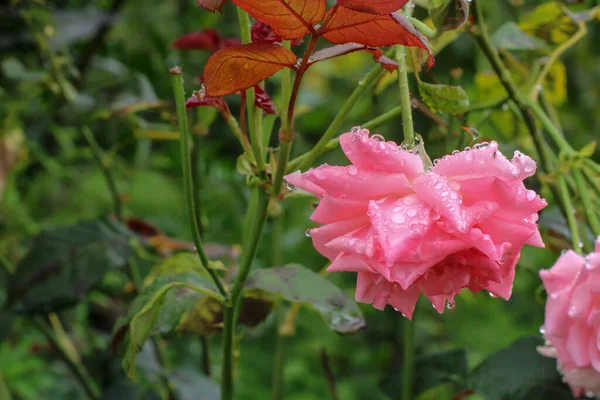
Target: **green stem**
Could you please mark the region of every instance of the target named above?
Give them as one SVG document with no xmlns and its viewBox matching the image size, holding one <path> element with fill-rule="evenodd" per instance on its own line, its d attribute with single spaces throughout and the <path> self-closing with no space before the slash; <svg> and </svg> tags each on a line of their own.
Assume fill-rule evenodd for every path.
<svg viewBox="0 0 600 400">
<path fill-rule="evenodd" d="M 372 130 L 377 128 L 393 120 L 397 117 L 402 114 L 402 106 L 398 106 L 365 123 L 360 125 L 362 128 Z M 323 154 L 336 149 L 339 147 L 339 138 L 335 138 L 329 140 L 320 150 L 316 155 L 315 158 Z M 290 165 L 294 165 L 305 164 L 310 156 L 310 153 L 306 153 L 299 156 L 290 162 Z"/>
<path fill-rule="evenodd" d="M 257 117 L 257 108 L 255 104 L 255 91 L 253 87 L 246 90 L 246 109 L 248 117 L 248 121 L 249 133 L 252 151 L 256 162 L 259 173 L 262 177 L 266 167 L 263 154 L 262 153 L 262 134 L 261 119 Z M 251 42 L 250 29 L 250 21 L 249 16 L 244 10 L 239 7 L 236 7 L 237 9 L 240 32 L 242 43 L 246 44 Z"/>
<path fill-rule="evenodd" d="M 82 137 L 83 136 L 92 152 L 93 155 L 105 178 L 113 199 L 114 212 L 119 220 L 123 219 L 122 210 L 122 204 L 116 183 L 116 182 L 110 170 L 105 163 L 105 154 L 103 150 L 95 139 L 89 127 L 85 126 L 81 128 Z"/>
<path fill-rule="evenodd" d="M 196 208 L 194 198 L 190 152 L 190 137 L 187 120 L 187 115 L 185 105 L 185 95 L 180 67 L 175 67 L 171 69 L 172 84 L 175 96 L 176 105 L 180 135 L 180 146 L 184 187 L 188 212 L 188 218 L 195 246 L 202 265 L 207 271 L 211 277 L 222 296 L 227 300 L 228 296 L 219 276 L 214 269 L 211 268 L 209 259 L 205 251 L 202 241 L 199 227 L 197 223 Z"/>
<path fill-rule="evenodd" d="M 403 369 L 402 400 L 412 400 L 413 396 L 413 376 L 415 364 L 414 332 L 414 331 L 414 316 L 412 321 L 404 318 L 403 335 Z"/>
<path fill-rule="evenodd" d="M 236 118 L 230 113 L 224 116 L 227 123 L 232 132 L 240 142 L 244 151 L 248 154 L 252 154 L 252 148 L 247 136 L 243 133 Z"/>
<path fill-rule="evenodd" d="M 585 178 L 582 171 L 580 167 L 575 167 L 572 171 L 573 177 L 574 177 L 578 192 L 584 206 L 588 222 L 595 236 L 600 236 L 600 221 L 597 216 L 595 207 L 593 205 L 592 200 L 588 191 L 586 184 Z"/>
<path fill-rule="evenodd" d="M 101 393 L 96 383 L 90 375 L 84 365 L 79 361 L 72 358 L 63 346 L 57 339 L 52 328 L 44 318 L 40 316 L 36 316 L 31 320 L 44 335 L 50 343 L 52 343 L 59 355 L 67 365 L 75 377 L 80 383 L 84 389 L 87 395 L 90 399 L 97 400 L 101 398 Z"/>
<path fill-rule="evenodd" d="M 576 217 L 575 210 L 573 206 L 566 181 L 564 175 L 558 175 L 558 189 L 561 201 L 562 201 L 566 216 L 571 232 L 572 244 L 573 250 L 582 255 L 582 247 L 583 247 L 578 228 Z"/>
<path fill-rule="evenodd" d="M 401 118 L 402 118 L 403 133 L 404 139 L 403 143 L 411 145 L 415 142 L 415 138 L 410 95 L 410 90 L 408 78 L 408 72 L 406 54 L 406 47 L 401 45 L 396 45 L 396 60 L 399 66 L 398 69 L 398 83 L 399 87 L 400 103 L 402 110 Z M 410 0 L 404 8 L 404 14 L 407 18 L 411 18 L 414 5 Z M 415 68 L 416 79 L 419 80 L 419 78 Z"/>
<path fill-rule="evenodd" d="M 233 358 L 235 327 L 236 323 L 242 296 L 242 291 L 256 253 L 266 218 L 269 198 L 261 186 L 254 188 L 252 196 L 256 199 L 249 204 L 253 207 L 248 210 L 248 215 L 254 218 L 248 218 L 251 222 L 251 226 L 247 231 L 249 236 L 246 238 L 240 264 L 239 271 L 231 289 L 231 301 L 230 306 L 225 308 L 224 313 L 223 344 L 223 352 L 221 386 L 222 400 L 232 400 L 234 392 L 234 365 Z"/>
<path fill-rule="evenodd" d="M 323 152 L 355 105 L 362 96 L 368 91 L 381 75 L 385 73 L 381 64 L 375 65 L 359 83 L 343 105 L 323 135 L 312 149 L 301 158 L 300 157 L 290 162 L 287 169 L 288 173 L 298 169 L 303 170 L 309 167 L 319 155 Z"/>
<path fill-rule="evenodd" d="M 401 112 L 404 139 L 404 143 L 409 145 L 413 144 L 415 139 L 410 96 L 406 57 L 406 47 L 399 45 L 396 48 L 396 60 L 399 65 L 398 72 L 398 80 L 402 113 Z"/>
<path fill-rule="evenodd" d="M 283 179 L 291 153 L 292 144 L 292 140 L 280 140 L 280 145 L 278 161 L 276 173 L 273 186 L 273 192 L 276 196 L 280 193 Z M 281 125 L 284 129 L 290 125 L 290 122 L 288 121 L 289 115 L 288 109 L 291 95 L 291 69 L 285 67 L 281 72 Z M 290 49 L 290 41 L 286 40 L 282 42 L 285 49 Z"/>
<path fill-rule="evenodd" d="M 584 22 L 578 22 L 578 31 L 554 50 L 548 58 L 548 60 L 533 85 L 530 94 L 530 101 L 536 101 L 541 90 L 544 81 L 554 64 L 562 54 L 570 48 L 587 34 L 587 28 Z"/>
<path fill-rule="evenodd" d="M 539 105 L 530 101 L 529 106 L 530 108 L 558 147 L 567 154 L 571 154 L 575 152 L 574 151 L 570 144 L 567 142 L 562 133 L 554 124 L 548 116 Z"/>
<path fill-rule="evenodd" d="M 435 29 L 431 28 L 421 21 L 411 16 L 407 16 L 407 18 L 415 27 L 416 28 L 427 37 L 431 38 L 435 37 L 438 33 L 439 32 Z"/>
<path fill-rule="evenodd" d="M 204 227 L 202 221 L 202 212 L 201 201 L 202 183 L 201 179 L 202 177 L 200 169 L 200 157 L 201 137 L 197 135 L 192 136 L 193 146 L 191 154 L 192 182 L 192 187 L 194 191 L 194 200 L 196 219 L 196 223 L 198 227 L 200 238 L 203 238 L 204 234 Z"/>
<path fill-rule="evenodd" d="M 280 331 L 278 322 L 277 327 L 277 332 L 275 353 L 273 361 L 273 367 L 271 396 L 272 400 L 280 400 L 283 398 L 284 378 L 286 347 L 287 343 L 289 340 L 289 336 L 283 335 Z"/>
<path fill-rule="evenodd" d="M 209 336 L 205 335 L 200 335 L 200 339 L 202 350 L 202 369 L 204 373 L 207 377 L 211 377 L 211 367 L 210 344 L 210 340 Z"/>
</svg>

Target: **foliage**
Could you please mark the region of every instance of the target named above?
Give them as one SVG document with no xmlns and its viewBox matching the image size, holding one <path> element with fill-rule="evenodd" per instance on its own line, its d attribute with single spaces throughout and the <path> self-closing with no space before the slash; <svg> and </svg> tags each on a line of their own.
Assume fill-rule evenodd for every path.
<svg viewBox="0 0 600 400">
<path fill-rule="evenodd" d="M 563 248 L 589 249 L 600 228 L 600 170 L 594 144 L 600 130 L 600 88 L 599 9 L 595 1 L 337 0 L 241 0 L 62 2 L 17 1 L 1 6 L 0 21 L 7 27 L 0 42 L 0 399 L 231 399 L 227 380 L 235 381 L 235 399 L 316 399 L 389 399 L 408 393 L 413 399 L 573 399 L 551 360 L 536 354 L 545 298 L 537 272 L 550 267 Z M 510 302 L 502 302 L 481 293 L 461 292 L 454 310 L 441 315 L 422 301 L 417 305 L 414 344 L 401 337 L 407 326 L 395 310 L 378 311 L 354 302 L 354 276 L 321 272 L 325 262 L 305 236 L 312 205 L 305 193 L 284 186 L 284 173 L 343 159 L 336 136 L 361 124 L 433 160 L 478 142 L 497 140 L 504 154 L 519 149 L 535 156 L 540 172 L 528 182 L 551 203 L 539 220 L 546 249 L 523 249 Z M 179 145 L 189 140 L 191 190 L 182 184 L 182 154 Z M 180 77 L 188 94 L 175 105 L 168 67 L 175 66 L 173 83 Z M 187 106 L 190 132 L 177 127 Z M 402 363 L 412 350 L 416 353 L 412 369 Z M 400 133 L 408 125 L 417 132 L 415 140 Z M 486 16 L 486 27 L 475 10 Z"/>
</svg>

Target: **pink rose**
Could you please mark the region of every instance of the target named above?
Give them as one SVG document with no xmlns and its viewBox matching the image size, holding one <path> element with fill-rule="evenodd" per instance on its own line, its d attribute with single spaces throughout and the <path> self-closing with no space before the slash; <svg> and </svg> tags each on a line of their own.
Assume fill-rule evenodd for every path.
<svg viewBox="0 0 600 400">
<path fill-rule="evenodd" d="M 562 255 L 551 269 L 539 271 L 548 295 L 545 313 L 545 321 L 542 331 L 547 341 L 545 346 L 537 349 L 541 354 L 558 359 L 558 366 L 565 382 L 569 384 L 575 397 L 585 394 L 593 397 L 600 396 L 600 237 L 595 244 L 595 251 L 585 258 L 570 250 Z"/>
<path fill-rule="evenodd" d="M 399 147 L 393 142 L 387 142 L 379 135 L 369 136 L 369 130 L 354 128 L 352 132 L 341 135 L 340 140 L 343 151 L 353 164 L 346 166 L 330 166 L 326 164 L 303 173 L 295 172 L 285 177 L 289 183 L 319 196 L 321 200 L 311 219 L 323 225 L 310 231 L 316 249 L 332 261 L 328 271 L 350 271 L 358 273 L 356 300 L 372 304 L 380 310 L 388 303 L 411 319 L 420 292 L 424 293 L 441 314 L 447 302 L 451 309 L 454 304 L 454 296 L 466 287 L 474 291 L 486 289 L 493 295 L 508 299 L 511 295 L 515 267 L 524 243 L 543 247 L 536 223 L 538 217 L 537 212 L 547 205 L 535 192 L 524 188 L 523 179 L 534 174 L 536 166 L 532 159 L 517 152 L 511 162 L 499 152 L 497 143 L 482 144 L 439 160 L 430 171 L 425 171 L 420 157 Z"/>
</svg>

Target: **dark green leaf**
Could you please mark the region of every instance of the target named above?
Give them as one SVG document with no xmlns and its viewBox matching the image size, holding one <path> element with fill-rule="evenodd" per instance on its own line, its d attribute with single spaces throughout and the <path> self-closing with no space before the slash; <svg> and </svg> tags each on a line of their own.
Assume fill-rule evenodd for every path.
<svg viewBox="0 0 600 400">
<path fill-rule="evenodd" d="M 197 372 L 189 369 L 180 369 L 172 372 L 169 376 L 170 381 L 174 384 L 176 394 L 178 399 L 183 400 L 221 400 L 220 388 L 216 382 Z"/>
<path fill-rule="evenodd" d="M 101 399 L 102 400 L 130 400 L 134 399 L 138 400 L 161 400 L 160 396 L 150 388 L 140 386 L 129 380 L 123 380 L 112 385 L 105 390 Z"/>
<path fill-rule="evenodd" d="M 114 221 L 93 220 L 77 223 L 79 224 L 43 231 L 35 240 L 33 246 L 19 264 L 15 273 L 9 280 L 8 304 L 18 313 L 47 313 L 71 306 L 82 300 L 92 288 L 99 284 L 107 271 L 112 268 L 124 267 L 132 251 L 129 242 L 131 235 L 124 226 Z"/>
<path fill-rule="evenodd" d="M 536 37 L 529 35 L 519 28 L 517 24 L 511 21 L 505 24 L 495 32 L 492 38 L 492 41 L 498 48 L 508 50 L 515 51 L 540 50 L 548 48 L 547 44 L 542 40 Z"/>
<path fill-rule="evenodd" d="M 223 300 L 214 286 L 213 282 L 196 272 L 184 272 L 177 274 L 159 277 L 135 299 L 125 319 L 119 323 L 113 342 L 121 340 L 127 331 L 127 325 L 129 331 L 126 352 L 122 362 L 127 375 L 133 380 L 135 376 L 135 362 L 137 354 L 146 340 L 150 335 L 173 330 L 178 324 L 184 313 L 200 298 L 201 294 L 208 295 Z"/>
<path fill-rule="evenodd" d="M 431 110 L 435 112 L 440 111 L 449 114 L 459 114 L 467 111 L 470 105 L 468 96 L 466 92 L 462 87 L 445 85 L 432 84 L 421 82 L 419 84 L 419 91 L 423 100 Z"/>
<path fill-rule="evenodd" d="M 422 393 L 444 384 L 446 389 L 452 389 L 455 394 L 466 386 L 466 381 L 468 373 L 468 368 L 466 352 L 461 349 L 452 350 L 427 354 L 417 358 L 413 383 L 414 393 Z M 402 378 L 403 370 L 399 369 L 388 377 L 383 385 L 383 390 L 389 395 L 393 397 L 395 393 L 401 393 L 402 387 Z"/>
<path fill-rule="evenodd" d="M 365 322 L 361 312 L 355 302 L 345 293 L 328 280 L 300 265 L 290 265 L 282 267 L 255 270 L 248 279 L 247 287 L 260 289 L 279 294 L 288 301 L 307 303 L 317 310 L 327 322 L 332 330 L 343 334 L 352 333 L 364 328 Z"/>
<path fill-rule="evenodd" d="M 439 33 L 444 31 L 453 30 L 461 27 L 467 20 L 469 12 L 469 6 L 467 0 L 433 0 L 430 8 L 429 13 L 435 26 Z"/>
<path fill-rule="evenodd" d="M 469 377 L 469 385 L 488 400 L 543 400 L 547 399 L 560 400 L 572 400 L 572 396 L 568 388 L 561 383 L 561 377 L 557 370 L 556 360 L 551 358 L 541 356 L 535 348 L 544 343 L 540 337 L 527 337 L 519 340 L 486 359 L 477 367 L 473 370 Z"/>
</svg>

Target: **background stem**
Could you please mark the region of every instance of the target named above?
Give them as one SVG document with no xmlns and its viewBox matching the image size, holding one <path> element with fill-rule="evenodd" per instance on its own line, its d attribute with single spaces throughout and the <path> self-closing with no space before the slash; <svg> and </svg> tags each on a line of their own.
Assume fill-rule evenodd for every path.
<svg viewBox="0 0 600 400">
<path fill-rule="evenodd" d="M 415 356 L 414 341 L 414 333 L 415 315 L 413 315 L 413 319 L 412 321 L 405 318 L 403 321 L 403 371 L 402 394 L 402 400 L 412 400 L 413 390 L 413 378 L 415 362 L 414 360 Z"/>
<path fill-rule="evenodd" d="M 123 220 L 122 209 L 122 203 L 115 180 L 110 170 L 106 164 L 105 161 L 106 156 L 103 150 L 95 139 L 89 127 L 83 126 L 81 130 L 82 135 L 86 141 L 93 155 L 105 178 L 113 199 L 114 212 L 119 220 Z"/>
<path fill-rule="evenodd" d="M 227 300 L 228 296 L 219 276 L 214 269 L 210 268 L 210 262 L 204 248 L 197 222 L 196 209 L 194 197 L 192 174 L 192 168 L 190 154 L 190 137 L 187 120 L 187 115 L 185 105 L 185 94 L 183 86 L 183 81 L 180 68 L 176 67 L 171 70 L 172 85 L 174 90 L 180 136 L 180 146 L 184 187 L 188 212 L 188 218 L 192 233 L 193 239 L 200 261 L 211 277 L 222 296 Z"/>
</svg>

